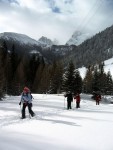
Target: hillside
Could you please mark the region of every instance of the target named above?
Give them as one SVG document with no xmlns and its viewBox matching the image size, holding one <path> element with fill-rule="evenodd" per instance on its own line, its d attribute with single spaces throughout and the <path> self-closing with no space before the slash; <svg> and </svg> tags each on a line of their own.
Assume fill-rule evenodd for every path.
<svg viewBox="0 0 113 150">
<path fill-rule="evenodd" d="M 73 53 L 68 56 L 65 60 L 65 62 L 67 61 L 68 64 L 68 61 L 67 60 L 73 60 L 74 63 L 77 68 L 84 66 L 87 67 L 92 64 L 96 64 L 97 62 L 97 64 L 108 59 L 113 57 L 113 26 L 110 27 L 103 31 L 97 34 L 91 38 L 86 40 L 87 41 L 85 41 L 74 50 Z"/>
<path fill-rule="evenodd" d="M 11 32 L 5 32 L 0 34 L 0 39 L 6 40 L 7 41 L 11 40 L 15 42 L 15 41 L 21 43 L 22 45 L 26 44 L 27 45 L 39 45 L 41 44 L 37 41 L 33 39 L 26 35 L 22 34 L 15 33 Z"/>
</svg>

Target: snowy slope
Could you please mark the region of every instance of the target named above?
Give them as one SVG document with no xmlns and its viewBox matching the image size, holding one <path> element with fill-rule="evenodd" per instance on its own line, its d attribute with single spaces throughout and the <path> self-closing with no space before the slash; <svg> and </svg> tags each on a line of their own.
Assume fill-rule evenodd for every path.
<svg viewBox="0 0 113 150">
<path fill-rule="evenodd" d="M 11 40 L 20 42 L 22 44 L 37 45 L 44 47 L 46 46 L 49 47 L 55 44 L 55 42 L 53 42 L 49 39 L 45 37 L 42 36 L 38 41 L 29 37 L 29 36 L 22 34 L 11 32 L 3 32 L 5 33 L 0 33 L 0 38 L 7 40 Z"/>
<path fill-rule="evenodd" d="M 28 110 L 26 109 L 27 118 L 23 120 L 19 119 L 20 117 L 20 107 L 18 104 L 20 100 L 20 96 L 11 97 L 7 97 L 4 101 L 0 101 L 0 150 L 46 150 L 44 149 L 53 150 L 113 150 L 113 141 L 112 143 L 113 135 L 113 104 L 106 104 L 102 103 L 98 106 L 95 105 L 95 102 L 90 99 L 91 95 L 81 95 L 81 109 L 75 109 L 75 103 L 73 103 L 73 110 L 67 110 L 63 107 L 66 106 L 66 100 L 63 95 L 44 95 L 34 94 L 33 109 L 37 116 L 31 119 L 29 117 Z"/>
<path fill-rule="evenodd" d="M 0 33 L 0 38 L 8 40 L 12 39 L 10 40 L 18 41 L 22 44 L 28 44 L 35 45 L 39 45 L 41 44 L 37 41 L 33 39 L 26 35 L 22 34 L 15 33 L 11 32 L 3 32 L 5 33 Z"/>
<path fill-rule="evenodd" d="M 110 71 L 113 78 L 113 58 L 109 59 L 105 61 L 104 60 L 105 67 L 104 68 L 105 72 L 106 72 Z"/>
<path fill-rule="evenodd" d="M 109 70 L 113 78 L 113 58 L 106 60 L 104 61 L 104 65 L 105 63 L 104 70 L 107 74 Z M 78 68 L 79 71 L 82 78 L 84 78 L 86 74 L 87 69 L 84 67 L 80 68 Z"/>
</svg>

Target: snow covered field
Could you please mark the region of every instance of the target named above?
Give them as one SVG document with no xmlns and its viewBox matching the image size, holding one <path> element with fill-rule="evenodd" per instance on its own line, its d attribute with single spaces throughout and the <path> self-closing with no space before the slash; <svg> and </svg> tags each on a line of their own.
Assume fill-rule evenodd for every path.
<svg viewBox="0 0 113 150">
<path fill-rule="evenodd" d="M 33 103 L 33 111 L 36 113 L 36 117 L 30 119 L 27 108 L 26 111 L 27 118 L 23 120 L 20 117 L 20 107 L 18 104 L 20 100 L 20 96 L 16 96 L 6 97 L 5 101 L 0 101 L 0 150 L 46 150 L 44 149 L 51 150 L 113 150 L 113 104 L 108 104 L 102 103 L 98 106 L 96 106 L 95 102 L 90 99 L 91 95 L 81 95 L 81 109 L 76 109 L 73 103 L 73 110 L 66 110 L 66 100 L 64 104 L 64 99 L 63 95 L 49 95 L 33 94 L 34 98 Z M 65 104 L 65 109 L 64 107 Z"/>
</svg>

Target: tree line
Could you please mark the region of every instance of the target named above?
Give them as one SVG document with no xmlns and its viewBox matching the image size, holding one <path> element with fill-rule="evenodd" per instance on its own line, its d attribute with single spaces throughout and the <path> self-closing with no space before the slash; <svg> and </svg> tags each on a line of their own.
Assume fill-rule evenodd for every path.
<svg viewBox="0 0 113 150">
<path fill-rule="evenodd" d="M 38 54 L 26 55 L 26 53 L 23 54 L 23 56 L 18 55 L 15 51 L 15 45 L 12 45 L 11 49 L 9 51 L 5 42 L 3 42 L 0 46 L 0 98 L 2 98 L 5 94 L 12 95 L 20 95 L 22 91 L 24 86 L 28 86 L 34 94 L 35 93 L 60 93 L 69 91 L 76 92 L 92 93 L 94 91 L 100 91 L 104 94 L 112 94 L 113 88 L 112 89 L 113 83 L 112 77 L 109 71 L 107 74 L 104 71 L 104 65 L 103 63 L 99 65 L 95 66 L 89 66 L 87 70 L 85 78 L 83 80 L 82 78 L 79 71 L 75 68 L 74 64 L 71 60 L 66 68 L 65 69 L 62 62 L 55 61 L 51 64 L 47 64 L 44 59 L 43 57 Z"/>
</svg>

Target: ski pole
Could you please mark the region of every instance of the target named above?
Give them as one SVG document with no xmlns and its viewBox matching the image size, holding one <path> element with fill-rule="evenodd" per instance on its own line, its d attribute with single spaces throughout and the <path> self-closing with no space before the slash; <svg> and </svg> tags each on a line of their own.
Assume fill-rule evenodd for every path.
<svg viewBox="0 0 113 150">
<path fill-rule="evenodd" d="M 22 113 L 21 102 L 19 103 L 20 107 L 20 113 Z"/>
<path fill-rule="evenodd" d="M 31 115 L 29 111 L 30 109 L 30 108 L 29 104 L 27 104 L 29 117 L 31 120 Z"/>
<path fill-rule="evenodd" d="M 31 116 L 29 112 L 29 117 L 31 120 Z"/>
<path fill-rule="evenodd" d="M 72 99 L 72 110 L 74 108 L 74 104 Z"/>
</svg>

